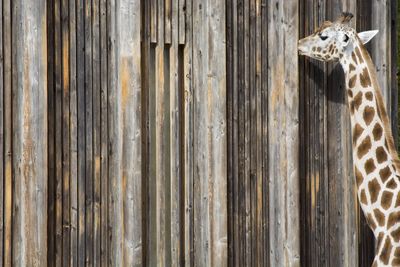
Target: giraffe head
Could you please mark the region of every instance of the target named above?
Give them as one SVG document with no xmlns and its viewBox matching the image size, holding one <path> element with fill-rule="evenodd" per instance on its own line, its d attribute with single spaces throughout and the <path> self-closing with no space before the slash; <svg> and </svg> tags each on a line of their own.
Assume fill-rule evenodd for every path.
<svg viewBox="0 0 400 267">
<path fill-rule="evenodd" d="M 354 49 L 358 44 L 360 42 L 364 44 L 370 41 L 378 32 L 377 30 L 362 32 L 358 33 L 348 25 L 353 16 L 351 13 L 344 12 L 335 22 L 325 21 L 313 34 L 298 41 L 298 49 L 300 54 L 303 55 L 326 62 L 334 60 L 338 60 L 347 55 L 351 55 Z"/>
</svg>

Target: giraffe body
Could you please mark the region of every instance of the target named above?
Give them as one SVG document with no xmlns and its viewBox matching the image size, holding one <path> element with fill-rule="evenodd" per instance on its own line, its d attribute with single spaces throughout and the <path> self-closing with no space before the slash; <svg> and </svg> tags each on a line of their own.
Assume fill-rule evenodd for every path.
<svg viewBox="0 0 400 267">
<path fill-rule="evenodd" d="M 353 15 L 345 12 L 336 22 L 326 22 L 313 34 L 299 41 L 299 52 L 304 55 L 324 61 L 338 60 L 344 69 L 348 103 L 351 119 L 354 174 L 357 186 L 358 199 L 369 226 L 374 233 L 378 245 L 375 258 L 372 266 L 400 266 L 400 165 L 394 144 L 388 117 L 376 76 L 375 68 L 369 55 L 364 46 L 378 31 L 371 31 L 357 34 L 355 30 L 346 25 Z"/>
</svg>

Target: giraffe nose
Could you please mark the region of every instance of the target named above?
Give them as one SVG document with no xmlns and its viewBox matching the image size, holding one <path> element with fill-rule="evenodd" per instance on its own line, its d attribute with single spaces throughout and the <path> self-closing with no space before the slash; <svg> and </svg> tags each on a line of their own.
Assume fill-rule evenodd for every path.
<svg viewBox="0 0 400 267">
<path fill-rule="evenodd" d="M 302 39 L 298 41 L 298 50 L 300 55 L 306 55 L 308 51 L 308 47 L 305 44 L 304 39 Z"/>
</svg>

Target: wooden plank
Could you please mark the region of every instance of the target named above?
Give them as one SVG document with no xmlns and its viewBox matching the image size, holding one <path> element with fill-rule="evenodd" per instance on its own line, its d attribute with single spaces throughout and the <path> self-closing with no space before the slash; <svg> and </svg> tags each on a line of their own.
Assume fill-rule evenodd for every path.
<svg viewBox="0 0 400 267">
<path fill-rule="evenodd" d="M 158 27 L 158 43 L 155 49 L 155 113 L 155 143 L 155 155 L 151 158 L 155 163 L 155 174 L 156 220 L 156 257 L 157 265 L 162 266 L 170 266 L 169 241 L 169 232 L 168 211 L 167 212 L 170 189 L 169 187 L 170 175 L 170 163 L 169 140 L 170 139 L 169 118 L 166 113 L 169 108 L 169 67 L 168 63 L 169 59 L 169 52 L 164 45 L 164 21 L 165 9 L 163 3 L 158 3 L 158 18 L 159 22 Z"/>
<path fill-rule="evenodd" d="M 197 33 L 193 37 L 193 72 L 197 74 L 193 78 L 194 121 L 193 130 L 195 128 L 193 153 L 194 159 L 194 241 L 194 266 L 227 266 L 227 201 L 226 182 L 227 178 L 226 131 L 226 75 L 225 24 L 225 2 L 201 1 L 195 0 L 193 4 L 193 32 Z"/>
<path fill-rule="evenodd" d="M 110 69 L 109 88 L 116 88 L 109 92 L 109 132 L 111 152 L 109 159 L 109 165 L 111 204 L 110 216 L 112 227 L 110 248 L 111 266 L 142 266 L 142 245 L 141 224 L 142 206 L 141 185 L 142 181 L 141 164 L 141 117 L 140 44 L 140 9 L 140 1 L 125 1 L 110 1 L 110 44 L 109 65 Z"/>
<path fill-rule="evenodd" d="M 262 123 L 262 146 L 262 167 L 263 183 L 262 187 L 263 197 L 262 201 L 263 211 L 262 219 L 263 221 L 263 232 L 262 236 L 263 248 L 263 266 L 267 266 L 270 262 L 269 229 L 269 171 L 268 155 L 269 153 L 268 128 L 268 73 L 269 69 L 268 54 L 268 30 L 269 12 L 267 2 L 267 0 L 262 0 L 261 5 L 261 52 L 261 97 L 262 105 L 261 109 Z"/>
<path fill-rule="evenodd" d="M 70 204 L 70 147 L 70 88 L 69 84 L 70 82 L 70 67 L 69 62 L 70 58 L 69 39 L 69 11 L 68 0 L 62 0 L 61 5 L 61 27 L 62 35 L 61 39 L 62 47 L 62 111 L 62 147 L 61 145 L 62 153 L 62 181 L 63 179 L 62 188 L 62 235 L 62 266 L 70 266 L 70 239 L 71 231 L 70 224 L 71 226 L 70 213 L 71 209 Z"/>
<path fill-rule="evenodd" d="M 345 90 L 340 88 L 345 88 L 343 71 L 340 66 L 334 66 L 330 65 L 327 69 L 328 117 L 328 122 L 327 129 L 328 135 L 327 140 L 331 140 L 328 144 L 328 159 L 329 181 L 328 185 L 329 191 L 329 212 L 330 218 L 329 227 L 330 239 L 329 244 L 331 248 L 329 259 L 329 265 L 333 265 L 358 266 L 358 258 L 349 255 L 357 255 L 358 251 L 357 240 L 357 234 L 356 207 L 357 195 L 355 191 L 355 184 L 353 176 L 352 151 L 350 132 L 350 117 L 349 112 L 346 106 L 346 97 Z M 355 15 L 356 9 L 354 1 L 335 1 L 327 3 L 327 18 L 335 19 L 341 14 L 342 10 L 347 10 Z M 355 20 L 350 23 L 354 27 Z"/>
<path fill-rule="evenodd" d="M 86 189 L 85 182 L 86 161 L 85 157 L 86 149 L 86 142 L 85 138 L 86 134 L 85 127 L 85 69 L 85 49 L 84 30 L 85 32 L 84 23 L 85 16 L 84 9 L 84 1 L 77 1 L 76 4 L 76 57 L 77 59 L 76 64 L 77 82 L 76 86 L 77 94 L 77 191 L 78 189 L 77 195 L 78 201 L 77 212 L 78 224 L 77 230 L 78 234 L 77 255 L 77 266 L 85 266 L 86 259 L 85 234 L 85 210 L 86 204 L 85 193 Z"/>
<path fill-rule="evenodd" d="M 93 150 L 94 146 L 93 142 L 94 134 L 93 128 L 94 124 L 93 119 L 93 60 L 93 34 L 92 30 L 93 24 L 93 19 L 92 10 L 93 5 L 92 1 L 85 1 L 84 11 L 85 9 L 84 22 L 84 36 L 85 48 L 84 52 L 85 64 L 84 63 L 85 71 L 85 101 L 84 103 L 85 117 L 85 195 L 85 247 L 86 251 L 85 256 L 85 263 L 88 267 L 93 265 L 94 253 L 93 249 L 94 245 L 94 205 L 93 201 L 94 195 L 94 159 Z"/>
<path fill-rule="evenodd" d="M 61 0 L 55 0 L 54 3 L 54 86 L 54 93 L 53 97 L 54 101 L 54 125 L 53 123 L 54 131 L 55 172 L 54 181 L 55 183 L 52 191 L 54 198 L 55 232 L 51 233 L 56 236 L 54 242 L 55 249 L 54 262 L 55 266 L 61 266 L 62 260 L 62 181 L 62 175 L 63 171 L 62 160 L 62 134 L 63 122 L 62 111 L 63 101 L 62 97 L 63 93 L 62 82 L 62 42 L 61 13 Z"/>
<path fill-rule="evenodd" d="M 100 202 L 100 252 L 101 254 L 100 265 L 104 267 L 109 265 L 109 239 L 110 235 L 109 230 L 108 204 L 109 202 L 108 159 L 109 155 L 108 144 L 108 86 L 107 82 L 108 80 L 108 65 L 107 48 L 108 50 L 107 42 L 108 38 L 107 33 L 108 14 L 107 13 L 107 0 L 100 0 L 100 78 L 100 132 L 100 139 L 101 145 L 100 168 L 100 193 L 101 197 Z"/>
<path fill-rule="evenodd" d="M 263 250 L 263 200 L 263 186 L 262 159 L 263 155 L 262 146 L 263 141 L 262 130 L 262 99 L 261 95 L 262 89 L 262 71 L 261 67 L 262 63 L 262 38 L 262 32 L 261 25 L 262 15 L 261 11 L 262 5 L 261 0 L 257 0 L 254 7 L 255 19 L 255 31 L 254 35 L 255 41 L 254 58 L 255 63 L 254 77 L 255 75 L 254 88 L 252 95 L 253 107 L 256 113 L 252 122 L 254 146 L 253 145 L 255 159 L 250 161 L 256 163 L 251 167 L 252 171 L 251 179 L 256 178 L 254 182 L 254 190 L 252 191 L 253 201 L 253 205 L 252 210 L 254 210 L 253 217 L 253 224 L 252 226 L 254 230 L 253 236 L 254 258 L 252 261 L 254 265 L 259 266 L 264 265 L 263 256 L 265 252 Z"/>
<path fill-rule="evenodd" d="M 92 90 L 93 126 L 92 124 L 93 134 L 93 160 L 92 164 L 93 174 L 93 266 L 100 266 L 101 252 L 101 238 L 100 225 L 101 217 L 100 219 L 101 189 L 101 88 L 100 61 L 101 63 L 100 54 L 101 53 L 100 46 L 100 0 L 94 0 L 92 3 L 92 68 Z"/>
<path fill-rule="evenodd" d="M 150 223 L 150 178 L 151 180 L 150 171 L 150 113 L 150 103 L 151 101 L 149 97 L 151 88 L 150 81 L 151 72 L 150 67 L 151 54 L 150 35 L 150 5 L 149 1 L 145 1 L 141 4 L 142 30 L 141 64 L 141 80 L 142 92 L 141 96 L 142 114 L 141 128 L 142 138 L 142 176 L 148 178 L 142 180 L 142 238 L 142 261 L 144 266 L 149 266 L 152 251 L 150 247 L 151 224 Z"/>
<path fill-rule="evenodd" d="M 180 107 L 181 96 L 179 80 L 179 63 L 178 26 L 178 12 L 179 8 L 178 1 L 176 0 L 171 2 L 171 26 L 172 30 L 171 35 L 171 44 L 169 50 L 170 59 L 169 74 L 169 105 L 170 127 L 170 138 L 169 142 L 170 146 L 170 208 L 170 246 L 170 262 L 171 266 L 179 266 L 181 257 L 181 228 L 180 205 L 182 197 L 181 192 L 182 168 L 181 163 L 181 146 L 182 140 L 180 123 L 181 119 L 182 111 Z"/>
<path fill-rule="evenodd" d="M 243 243 L 242 248 L 243 253 L 242 264 L 245 266 L 251 266 L 251 253 L 252 249 L 251 238 L 252 233 L 251 224 L 251 211 L 250 164 L 250 140 L 251 138 L 250 133 L 251 129 L 250 120 L 250 88 L 251 84 L 250 61 L 251 46 L 250 35 L 250 5 L 253 1 L 245 1 L 243 3 L 243 38 L 241 41 L 243 44 L 242 59 L 240 71 L 242 74 L 240 91 L 241 99 L 238 101 L 244 101 L 239 114 L 239 121 L 241 130 L 240 132 L 242 145 L 239 147 L 241 154 L 240 163 L 242 167 L 240 168 L 239 175 L 239 180 L 244 183 L 240 186 L 240 200 L 242 205 L 240 209 L 242 213 L 241 217 L 242 223 L 242 231 L 243 236 L 241 239 Z"/>
<path fill-rule="evenodd" d="M 172 30 L 173 32 L 172 25 L 172 19 L 173 5 L 173 0 L 164 0 L 164 40 L 165 44 L 171 44 L 172 42 Z"/>
<path fill-rule="evenodd" d="M 70 178 L 71 176 L 70 185 L 70 253 L 70 265 L 74 266 L 78 266 L 78 255 L 79 239 L 78 235 L 79 231 L 78 226 L 79 228 L 79 198 L 78 200 L 79 193 L 78 189 L 79 183 L 78 158 L 78 143 L 80 138 L 78 136 L 78 91 L 77 93 L 78 85 L 77 63 L 78 43 L 76 34 L 77 30 L 77 8 L 75 1 L 69 1 L 69 35 L 70 45 L 69 43 L 70 50 L 69 57 L 70 63 L 69 62 L 70 82 L 69 81 L 70 88 L 70 101 L 69 105 L 70 117 Z"/>
<path fill-rule="evenodd" d="M 3 26 L 3 22 L 1 19 L 0 24 L 0 84 L 0 140 L 3 140 L 0 144 L 0 182 L 1 186 L 0 191 L 0 199 L 2 200 L 0 204 L 0 267 L 3 267 L 4 251 L 4 228 L 5 230 L 4 224 L 5 210 L 4 201 L 5 197 L 4 190 L 5 174 L 4 176 L 5 171 L 4 160 L 5 156 L 4 143 L 3 141 L 5 136 L 4 119 L 4 115 L 5 111 L 4 106 L 4 98 L 5 94 L 4 85 L 4 65 L 3 42 L 3 33 L 4 31 Z M 3 14 L 3 1 L 0 1 L 0 14 Z"/>
<path fill-rule="evenodd" d="M 179 31 L 178 29 L 179 40 L 179 44 L 185 44 L 186 42 L 186 13 L 187 7 L 186 0 L 177 0 L 179 4 L 178 11 L 178 23 Z"/>
<path fill-rule="evenodd" d="M 268 136 L 269 148 L 268 154 L 269 158 L 269 203 L 270 265 L 275 266 L 300 266 L 299 214 L 293 210 L 299 210 L 299 186 L 298 182 L 299 174 L 299 141 L 298 122 L 299 116 L 298 112 L 299 108 L 297 57 L 298 23 L 298 2 L 293 2 L 287 6 L 283 0 L 269 2 L 268 7 L 269 13 L 268 36 L 268 58 L 270 69 L 268 76 L 268 128 L 269 132 Z"/>
<path fill-rule="evenodd" d="M 326 129 L 327 123 L 326 113 L 327 108 L 326 77 L 325 65 L 321 62 L 301 58 L 300 64 L 300 70 L 302 74 L 300 76 L 300 98 L 301 104 L 300 119 L 301 147 L 300 178 L 301 194 L 300 198 L 302 203 L 301 211 L 303 220 L 301 222 L 301 235 L 302 249 L 301 256 L 304 260 L 303 264 L 313 266 L 322 265 L 326 265 L 329 258 L 329 231 L 328 208 L 329 204 L 328 179 L 326 164 L 327 150 L 327 143 L 325 139 L 327 135 Z M 301 38 L 310 34 L 326 19 L 326 9 L 325 2 L 312 0 L 301 4 L 300 20 L 302 25 Z M 304 10 L 310 11 L 304 14 Z"/>
<path fill-rule="evenodd" d="M 192 66 L 193 54 L 193 42 L 191 34 L 186 34 L 186 44 L 181 52 L 179 56 L 180 58 L 183 74 L 180 78 L 180 81 L 183 85 L 182 91 L 183 105 L 183 159 L 184 165 L 183 173 L 184 179 L 183 184 L 184 195 L 183 193 L 184 211 L 184 252 L 182 250 L 184 266 L 194 266 L 194 215 L 193 196 L 194 161 L 193 152 L 194 137 L 193 118 L 194 114 L 193 89 L 193 70 Z M 192 17 L 192 1 L 187 1 L 186 6 L 186 14 L 185 19 L 186 31 L 191 32 L 193 28 Z"/>
<path fill-rule="evenodd" d="M 396 147 L 399 147 L 398 110 L 398 102 L 399 98 L 398 89 L 398 78 L 397 74 L 398 70 L 398 52 L 399 54 L 398 45 L 398 37 L 397 33 L 399 25 L 398 22 L 399 19 L 397 15 L 398 13 L 398 8 L 399 4 L 398 1 L 390 1 L 390 5 L 388 4 L 390 13 L 389 12 L 388 17 L 390 15 L 390 44 L 390 72 L 390 81 L 391 103 L 390 101 L 391 108 L 391 112 L 390 116 L 391 120 L 392 132 Z"/>
<path fill-rule="evenodd" d="M 55 230 L 56 226 L 55 215 L 55 185 L 56 167 L 55 160 L 49 162 L 48 171 L 48 189 L 49 193 L 47 198 L 48 204 L 48 264 L 55 265 L 56 255 L 56 244 L 55 246 L 56 239 Z M 55 110 L 55 80 L 55 74 L 54 36 L 55 38 L 54 29 L 54 0 L 49 0 L 47 6 L 47 11 L 48 17 L 47 21 L 48 31 L 47 45 L 48 61 L 48 106 L 49 110 Z M 48 143 L 48 157 L 54 159 L 55 159 L 55 111 L 48 114 L 48 131 L 47 135 Z"/>
<path fill-rule="evenodd" d="M 237 48 L 238 46 L 237 33 L 238 29 L 237 8 L 237 1 L 226 1 L 227 18 L 226 16 L 227 32 L 226 31 L 227 44 L 227 115 L 227 123 L 228 133 L 227 140 L 228 144 L 227 153 L 229 155 L 227 172 L 228 178 L 228 235 L 228 266 L 239 266 L 240 253 L 239 252 L 239 244 L 240 240 L 239 235 L 240 231 L 239 227 L 238 188 L 238 172 L 239 167 L 238 160 L 238 88 L 237 84 L 238 70 L 238 52 Z"/>
<path fill-rule="evenodd" d="M 12 96 L 12 71 L 11 60 L 12 56 L 11 51 L 12 44 L 11 31 L 11 0 L 3 0 L 3 25 L 4 29 L 3 33 L 4 73 L 4 129 L 9 129 L 4 132 L 4 162 L 5 166 L 4 181 L 4 190 L 5 194 L 4 201 L 4 249 L 3 260 L 4 266 L 11 266 L 12 262 L 12 200 L 13 195 L 12 192 L 12 148 Z"/>
<path fill-rule="evenodd" d="M 376 68 L 378 82 L 380 86 L 384 100 L 385 100 L 388 114 L 392 115 L 391 98 L 391 90 L 392 92 L 391 84 L 392 80 L 391 79 L 392 72 L 391 67 L 391 57 L 392 51 L 391 44 L 391 8 L 390 1 L 385 1 L 371 0 L 371 9 L 369 14 L 369 18 L 371 22 L 371 29 L 377 29 L 379 32 L 370 43 L 371 49 L 370 51 L 372 60 Z"/>
<path fill-rule="evenodd" d="M 12 56 L 13 68 L 13 115 L 14 119 L 13 128 L 13 158 L 15 198 L 13 200 L 13 265 L 20 266 L 47 266 L 47 180 L 42 178 L 47 176 L 47 139 L 42 137 L 47 135 L 47 52 L 46 19 L 46 1 L 26 2 L 28 1 L 13 1 L 12 17 L 13 27 L 12 38 L 14 47 Z"/>
<path fill-rule="evenodd" d="M 150 0 L 150 37 L 151 43 L 157 43 L 158 41 L 158 20 L 160 20 L 160 18 L 158 16 L 158 9 L 157 0 Z"/>
</svg>

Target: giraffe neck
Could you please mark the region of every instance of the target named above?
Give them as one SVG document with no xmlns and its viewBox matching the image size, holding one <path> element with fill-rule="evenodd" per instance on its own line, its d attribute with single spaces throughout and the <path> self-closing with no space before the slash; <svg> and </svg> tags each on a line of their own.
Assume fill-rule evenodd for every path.
<svg viewBox="0 0 400 267">
<path fill-rule="evenodd" d="M 359 202 L 370 227 L 381 245 L 378 249 L 375 262 L 385 265 L 400 265 L 400 182 L 398 174 L 400 169 L 397 153 L 394 146 L 389 120 L 377 80 L 375 68 L 369 55 L 360 41 L 351 54 L 343 56 L 340 61 L 345 72 L 345 76 L 351 120 L 354 170 L 357 185 Z"/>
</svg>

